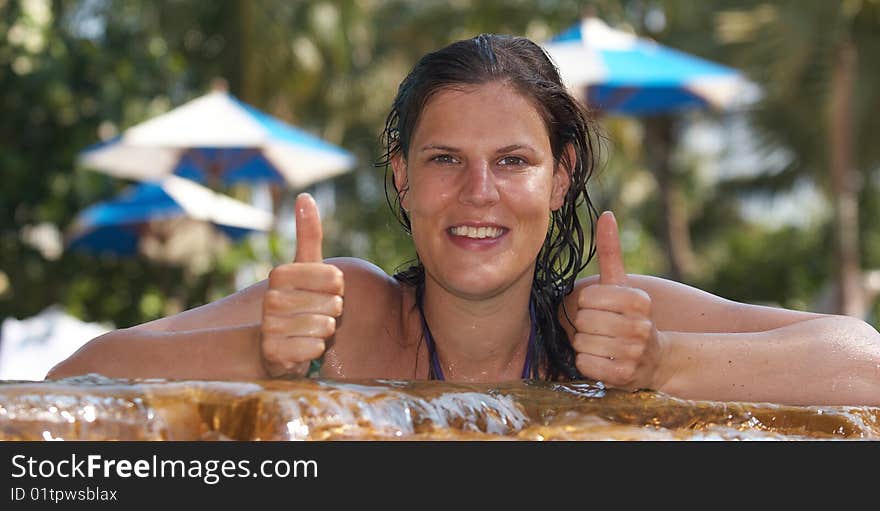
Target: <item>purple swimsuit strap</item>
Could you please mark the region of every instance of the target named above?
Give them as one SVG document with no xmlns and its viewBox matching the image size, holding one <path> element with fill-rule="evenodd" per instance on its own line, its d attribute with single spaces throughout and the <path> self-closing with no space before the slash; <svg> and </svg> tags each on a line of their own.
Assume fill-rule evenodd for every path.
<svg viewBox="0 0 880 511">
<path fill-rule="evenodd" d="M 434 340 L 427 324 L 421 302 L 421 300 L 417 300 L 418 305 L 431 366 L 431 379 L 443 381 L 445 378 L 441 367 L 439 361 Z M 532 360 L 534 352 L 536 340 L 536 316 L 534 304 L 531 300 L 529 304 L 530 324 L 530 332 L 526 356 L 521 378 L 524 379 L 529 379 L 531 375 Z"/>
</svg>

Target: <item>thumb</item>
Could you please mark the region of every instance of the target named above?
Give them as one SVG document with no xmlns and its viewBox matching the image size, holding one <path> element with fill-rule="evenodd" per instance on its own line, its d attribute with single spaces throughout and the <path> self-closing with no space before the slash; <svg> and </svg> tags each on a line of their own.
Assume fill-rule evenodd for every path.
<svg viewBox="0 0 880 511">
<path fill-rule="evenodd" d="M 295 204 L 296 232 L 297 243 L 296 248 L 295 262 L 322 262 L 322 226 L 316 203 L 309 193 L 302 193 L 297 196 Z"/>
<path fill-rule="evenodd" d="M 609 211 L 604 211 L 597 221 L 597 250 L 599 261 L 600 284 L 613 285 L 621 285 L 625 283 L 626 275 L 623 263 L 617 223 L 613 213 Z"/>
</svg>

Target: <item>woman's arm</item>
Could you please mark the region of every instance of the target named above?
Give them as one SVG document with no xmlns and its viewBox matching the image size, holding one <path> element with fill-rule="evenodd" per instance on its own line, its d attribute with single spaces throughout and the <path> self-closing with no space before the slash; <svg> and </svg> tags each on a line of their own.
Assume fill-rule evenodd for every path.
<svg viewBox="0 0 880 511">
<path fill-rule="evenodd" d="M 335 336 L 337 320 L 343 310 L 344 270 L 324 261 L 322 255 L 322 230 L 317 206 L 309 194 L 298 195 L 295 208 L 297 241 L 295 261 L 274 267 L 268 279 L 218 301 L 172 316 L 131 328 L 114 331 L 91 341 L 72 356 L 51 370 L 47 377 L 52 378 L 94 372 L 110 376 L 134 378 L 141 377 L 219 379 L 255 379 L 270 376 L 303 376 L 311 361 L 324 353 L 325 345 Z"/>
<path fill-rule="evenodd" d="M 90 341 L 70 357 L 57 365 L 48 373 L 47 378 L 52 379 L 97 372 L 108 377 L 131 378 L 250 380 L 271 377 L 264 356 L 264 298 L 269 287 L 267 279 L 219 300 L 184 312 L 132 327 L 109 332 Z M 328 341 L 328 348 L 333 354 L 333 361 L 346 360 L 349 370 L 361 369 L 358 365 L 375 347 L 376 327 L 384 328 L 398 289 L 394 281 L 376 266 L 357 258 L 331 258 L 324 262 L 341 270 L 344 275 L 346 302 L 357 306 L 345 306 L 334 335 Z M 290 299 L 271 299 L 276 318 L 272 329 L 292 334 L 297 325 L 283 323 L 285 317 L 291 319 L 305 308 L 315 313 L 316 299 Z M 295 298 L 296 289 L 288 289 Z"/>
<path fill-rule="evenodd" d="M 614 380 L 621 373 L 637 373 L 640 368 L 652 368 L 649 387 L 682 398 L 733 401 L 761 401 L 800 405 L 880 405 L 880 335 L 873 327 L 856 318 L 803 312 L 734 302 L 683 284 L 654 277 L 627 275 L 623 289 L 641 290 L 647 294 L 646 308 L 652 327 L 646 330 L 644 347 L 655 343 L 654 349 L 645 349 L 642 357 L 655 357 L 655 363 L 636 360 L 629 366 L 624 359 L 621 370 L 612 362 L 593 360 L 594 371 L 605 372 L 596 376 Z M 595 277 L 578 282 L 577 290 L 592 303 L 609 290 L 600 285 L 591 293 L 590 287 L 599 283 Z M 633 343 L 633 336 L 622 335 L 619 344 Z M 636 292 L 630 301 L 640 301 Z M 622 315 L 635 317 L 636 313 L 627 312 Z"/>
<path fill-rule="evenodd" d="M 880 333 L 863 321 L 852 317 L 812 313 L 734 302 L 682 284 L 658 278 L 632 276 L 630 283 L 649 292 L 654 306 L 654 320 L 660 333 L 659 339 L 670 365 L 664 372 L 664 380 L 659 389 L 674 395 L 697 399 L 764 401 L 791 404 L 843 404 L 880 405 Z"/>
<path fill-rule="evenodd" d="M 798 405 L 880 405 L 880 335 L 869 325 L 854 318 L 839 316 L 825 316 L 762 331 L 735 333 L 711 333 L 659 331 L 659 341 L 665 354 L 666 366 L 658 390 L 684 398 L 732 401 L 770 402 Z"/>
<path fill-rule="evenodd" d="M 219 380 L 253 380 L 267 377 L 260 354 L 260 328 L 258 324 L 165 332 L 136 327 L 112 331 L 92 340 L 71 356 L 53 367 L 47 375 L 46 379 L 55 379 L 84 374 L 95 373 L 114 378 L 151 378 Z"/>
<path fill-rule="evenodd" d="M 760 401 L 804 405 L 880 405 L 880 335 L 874 328 L 857 318 L 809 313 L 733 302 L 689 286 L 658 278 L 625 274 L 614 215 L 606 212 L 597 220 L 597 249 L 600 275 L 579 281 L 566 300 L 565 311 L 576 311 L 571 323 L 563 322 L 576 353 L 576 366 L 582 375 L 622 389 L 650 388 L 685 398 L 736 401 Z"/>
<path fill-rule="evenodd" d="M 132 327 L 111 331 L 90 341 L 69 357 L 52 368 L 45 378 L 54 379 L 96 372 L 109 377 L 132 378 L 207 379 L 256 379 L 266 377 L 260 350 L 260 319 L 262 299 L 267 284 L 263 281 L 217 301 L 174 315 Z"/>
</svg>

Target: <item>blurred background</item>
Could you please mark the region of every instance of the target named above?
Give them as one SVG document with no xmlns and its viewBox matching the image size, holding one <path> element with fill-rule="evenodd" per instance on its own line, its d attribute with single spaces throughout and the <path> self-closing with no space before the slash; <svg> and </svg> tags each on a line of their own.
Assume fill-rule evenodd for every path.
<svg viewBox="0 0 880 511">
<path fill-rule="evenodd" d="M 622 101 L 651 84 L 589 81 L 571 85 L 594 110 L 603 133 L 602 164 L 590 191 L 601 209 L 613 209 L 618 217 L 628 272 L 667 276 L 734 300 L 858 316 L 877 327 L 880 286 L 880 144 L 873 137 L 880 132 L 880 0 L 729 1 L 725 0 L 486 0 L 423 1 L 379 0 L 296 1 L 282 0 L 0 0 L 0 312 L 0 379 L 41 379 L 47 369 L 101 331 L 138 324 L 212 301 L 264 278 L 273 265 L 292 259 L 295 247 L 291 201 L 302 190 L 314 194 L 324 217 L 324 256 L 358 256 L 372 261 L 391 273 L 414 256 L 412 247 L 386 205 L 379 135 L 397 86 L 419 56 L 451 42 L 485 32 L 525 35 L 542 44 L 591 42 L 583 20 L 598 20 L 611 37 L 605 48 L 632 47 L 632 39 L 651 40 L 711 68 L 715 78 L 732 75 L 739 83 L 678 104 L 662 93 L 647 109 L 624 107 Z M 712 79 L 695 85 L 686 77 L 675 93 L 717 86 Z M 558 59 L 563 76 L 582 75 L 586 68 L 562 69 L 580 60 Z M 624 64 L 606 62 L 597 76 L 609 78 Z M 691 67 L 659 66 L 685 74 Z"/>
</svg>

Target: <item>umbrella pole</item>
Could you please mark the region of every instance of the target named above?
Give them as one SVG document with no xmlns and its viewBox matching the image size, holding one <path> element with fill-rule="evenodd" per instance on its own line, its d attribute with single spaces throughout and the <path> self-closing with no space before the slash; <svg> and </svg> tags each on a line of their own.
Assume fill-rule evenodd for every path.
<svg viewBox="0 0 880 511">
<path fill-rule="evenodd" d="M 671 158 L 675 140 L 672 116 L 661 115 L 653 117 L 645 118 L 645 145 L 650 161 L 648 166 L 652 172 L 658 185 L 662 221 L 661 236 L 667 256 L 669 277 L 674 280 L 686 282 L 696 274 L 696 262 L 691 242 L 687 210 L 684 198 L 673 171 Z"/>
<path fill-rule="evenodd" d="M 250 187 L 250 200 L 251 204 L 260 209 L 271 211 L 278 218 L 276 211 L 276 201 L 273 196 L 272 187 L 269 183 L 263 182 L 264 183 L 255 184 Z M 258 264 L 271 266 L 273 262 L 273 257 L 271 247 L 271 239 L 272 231 L 264 233 L 256 233 L 250 236 L 249 242 L 254 252 Z"/>
</svg>

